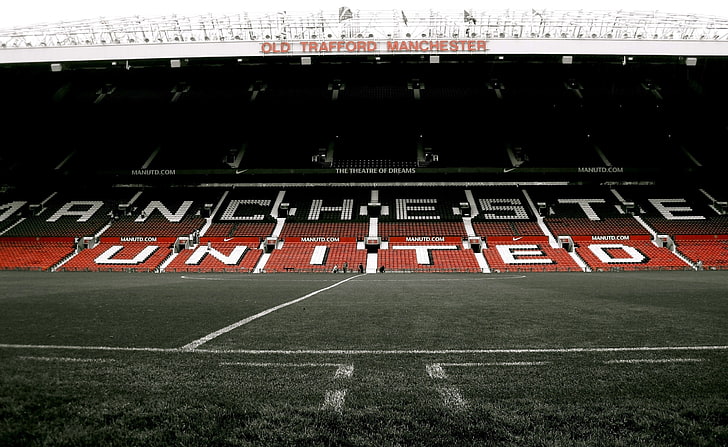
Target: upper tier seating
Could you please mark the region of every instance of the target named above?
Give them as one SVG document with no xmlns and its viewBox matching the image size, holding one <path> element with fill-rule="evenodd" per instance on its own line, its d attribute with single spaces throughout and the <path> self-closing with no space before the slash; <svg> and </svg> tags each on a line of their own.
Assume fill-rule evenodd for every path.
<svg viewBox="0 0 728 447">
<path fill-rule="evenodd" d="M 587 218 L 558 218 L 556 217 L 545 219 L 546 224 L 554 236 L 593 236 L 616 235 L 650 235 L 649 231 L 635 220 L 633 216 L 626 216 L 624 217 L 615 217 L 599 220 L 591 220 Z"/>
<path fill-rule="evenodd" d="M 286 222 L 280 235 L 282 238 L 291 237 L 334 237 L 338 238 L 345 237 L 351 237 L 361 239 L 368 236 L 369 224 L 362 222 L 354 222 L 348 223 L 340 222 L 304 223 L 303 222 Z"/>
<path fill-rule="evenodd" d="M 537 223 L 532 221 L 474 221 L 472 225 L 476 235 L 485 238 L 492 236 L 544 236 L 543 232 Z"/>
<path fill-rule="evenodd" d="M 407 221 L 405 222 L 399 221 L 397 222 L 379 222 L 378 227 L 378 235 L 383 238 L 396 237 L 429 237 L 436 236 L 440 237 L 449 236 L 465 237 L 467 234 L 465 227 L 462 222 L 411 222 Z"/>
<path fill-rule="evenodd" d="M 337 188 L 315 187 L 306 187 L 302 188 L 290 188 L 284 191 L 283 203 L 289 204 L 289 222 L 368 222 L 369 217 L 366 213 L 366 205 L 370 202 L 371 192 L 369 188 Z M 364 206 L 364 214 L 361 213 Z"/>
<path fill-rule="evenodd" d="M 128 191 L 109 190 L 90 193 L 85 191 L 80 192 L 54 193 L 48 196 L 43 203 L 29 205 L 40 205 L 38 209 L 33 211 L 24 219 L 4 232 L 1 236 L 12 237 L 79 237 L 96 235 L 111 221 L 113 213 L 118 204 L 130 199 L 132 194 Z"/>
<path fill-rule="evenodd" d="M 276 224 L 273 222 L 242 222 L 238 223 L 218 222 L 213 222 L 203 236 L 216 237 L 266 237 L 271 235 Z"/>
<path fill-rule="evenodd" d="M 157 236 L 176 237 L 189 235 L 196 231 L 200 230 L 205 223 L 204 210 L 206 204 L 214 204 L 218 199 L 220 191 L 187 188 L 175 190 L 156 190 L 145 192 L 138 196 L 125 215 L 117 216 L 110 227 L 102 233 L 104 237 L 142 237 Z"/>
<path fill-rule="evenodd" d="M 467 200 L 465 188 L 451 187 L 428 187 L 424 188 L 404 187 L 386 187 L 376 189 L 379 203 L 383 206 L 379 217 L 380 223 L 388 222 L 419 221 L 457 221 L 462 222 L 462 215 L 460 211 L 460 203 Z"/>
<path fill-rule="evenodd" d="M 264 237 L 272 235 L 276 222 L 272 214 L 276 196 L 279 192 L 273 189 L 251 188 L 231 189 L 216 206 L 216 211 L 209 226 L 202 236 L 217 237 Z"/>
<path fill-rule="evenodd" d="M 713 205 L 714 199 L 719 199 L 723 197 L 715 197 L 712 192 L 701 189 L 683 188 L 672 188 L 648 186 L 638 187 L 618 187 L 623 196 L 628 197 L 640 206 L 639 215 L 651 228 L 659 234 L 666 234 L 675 237 L 681 235 L 728 235 L 728 215 L 721 215 Z"/>
</svg>

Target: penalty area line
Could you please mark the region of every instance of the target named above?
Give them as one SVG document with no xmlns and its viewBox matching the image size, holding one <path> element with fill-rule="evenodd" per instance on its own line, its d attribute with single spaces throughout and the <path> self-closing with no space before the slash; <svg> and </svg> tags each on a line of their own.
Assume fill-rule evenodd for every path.
<svg viewBox="0 0 728 447">
<path fill-rule="evenodd" d="M 200 346 L 220 336 L 251 322 L 283 308 L 297 303 L 314 296 L 320 293 L 334 288 L 358 277 L 359 276 L 352 276 L 343 280 L 326 287 L 314 291 L 301 297 L 295 299 L 270 308 L 251 316 L 243 319 L 193 341 L 181 347 L 180 350 L 185 351 L 190 351 L 195 350 Z"/>
</svg>

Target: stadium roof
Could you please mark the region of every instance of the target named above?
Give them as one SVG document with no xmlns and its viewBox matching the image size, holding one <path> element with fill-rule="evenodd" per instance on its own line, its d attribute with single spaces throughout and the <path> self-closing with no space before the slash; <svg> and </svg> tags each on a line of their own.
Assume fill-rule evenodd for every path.
<svg viewBox="0 0 728 447">
<path fill-rule="evenodd" d="M 687 14 L 629 11 L 473 10 L 443 11 L 407 11 L 399 10 L 353 11 L 347 7 L 334 12 L 278 13 L 152 17 L 130 17 L 54 23 L 0 30 L 0 63 L 17 63 L 182 58 L 272 56 L 318 56 L 404 53 L 419 54 L 487 53 L 491 54 L 626 55 L 728 56 L 728 18 Z"/>
</svg>

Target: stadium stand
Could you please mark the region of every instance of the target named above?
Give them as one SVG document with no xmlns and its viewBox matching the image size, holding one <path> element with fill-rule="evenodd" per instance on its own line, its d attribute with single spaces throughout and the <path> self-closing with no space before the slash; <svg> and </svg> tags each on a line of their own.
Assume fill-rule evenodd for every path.
<svg viewBox="0 0 728 447">
<path fill-rule="evenodd" d="M 154 272 L 167 259 L 173 254 L 173 242 L 159 240 L 146 242 L 103 242 L 92 248 L 83 250 L 56 269 L 62 271 L 97 271 Z"/>
<path fill-rule="evenodd" d="M 495 272 L 537 272 L 584 271 L 564 249 L 551 247 L 545 237 L 541 237 L 534 241 L 525 241 L 521 240 L 506 242 L 506 241 L 490 244 L 488 249 L 483 251 L 491 270 Z"/>
<path fill-rule="evenodd" d="M 258 246 L 258 241 L 252 237 L 251 246 L 245 245 L 245 241 L 235 242 L 203 242 L 197 246 L 182 250 L 165 267 L 165 272 L 233 272 L 246 273 L 253 272 L 263 252 Z"/>
<path fill-rule="evenodd" d="M 122 64 L 92 59 L 48 67 L 50 60 L 1 66 L 0 90 L 12 115 L 6 124 L 8 141 L 23 141 L 23 150 L 9 145 L 0 148 L 0 269 L 278 272 L 283 271 L 330 271 L 335 266 L 366 264 L 368 273 L 385 264 L 387 271 L 575 271 L 725 268 L 728 219 L 723 172 L 725 152 L 716 150 L 726 139 L 726 56 L 700 56 L 692 66 L 684 56 L 574 55 L 469 53 L 323 54 L 284 56 L 253 51 L 242 57 L 202 57 L 135 60 Z M 24 117 L 37 115 L 39 109 L 47 113 L 42 132 Z M 253 49 L 281 36 L 269 34 L 246 43 Z M 0 56 L 12 54 L 12 43 Z"/>
<path fill-rule="evenodd" d="M 454 240 L 442 242 L 438 241 L 408 242 L 406 238 L 395 238 L 396 241 L 390 240 L 386 248 L 379 251 L 378 261 L 380 266 L 384 266 L 386 271 L 425 272 L 480 272 L 481 269 L 473 254 L 472 250 L 464 249 L 462 242 L 459 238 L 447 238 Z"/>
<path fill-rule="evenodd" d="M 332 272 L 336 265 L 343 273 L 343 267 L 346 262 L 349 272 L 354 272 L 360 263 L 366 265 L 367 261 L 367 252 L 363 247 L 359 248 L 357 242 L 351 240 L 341 241 L 301 242 L 299 238 L 289 238 L 273 250 L 264 268 L 264 272 L 284 272 L 288 271 L 299 272 Z"/>
<path fill-rule="evenodd" d="M 0 270 L 49 270 L 64 259 L 75 253 L 76 248 L 72 238 L 0 238 Z"/>
<path fill-rule="evenodd" d="M 621 240 L 616 243 L 576 243 L 576 251 L 587 263 L 594 270 L 600 271 L 613 270 L 687 270 L 691 268 L 690 264 L 677 257 L 674 253 L 666 248 L 657 246 L 648 240 Z"/>
</svg>

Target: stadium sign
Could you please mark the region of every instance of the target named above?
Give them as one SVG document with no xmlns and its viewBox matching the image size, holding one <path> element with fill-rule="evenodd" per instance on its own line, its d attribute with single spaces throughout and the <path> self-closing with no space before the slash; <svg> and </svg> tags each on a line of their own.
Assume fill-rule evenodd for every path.
<svg viewBox="0 0 728 447">
<path fill-rule="evenodd" d="M 436 53 L 445 52 L 468 53 L 482 53 L 486 51 L 486 41 L 470 39 L 410 39 L 406 40 L 388 40 L 384 41 L 368 40 L 303 41 L 292 42 L 288 41 L 264 42 L 260 44 L 260 54 L 281 54 L 294 55 L 317 54 L 352 53 Z"/>
</svg>

